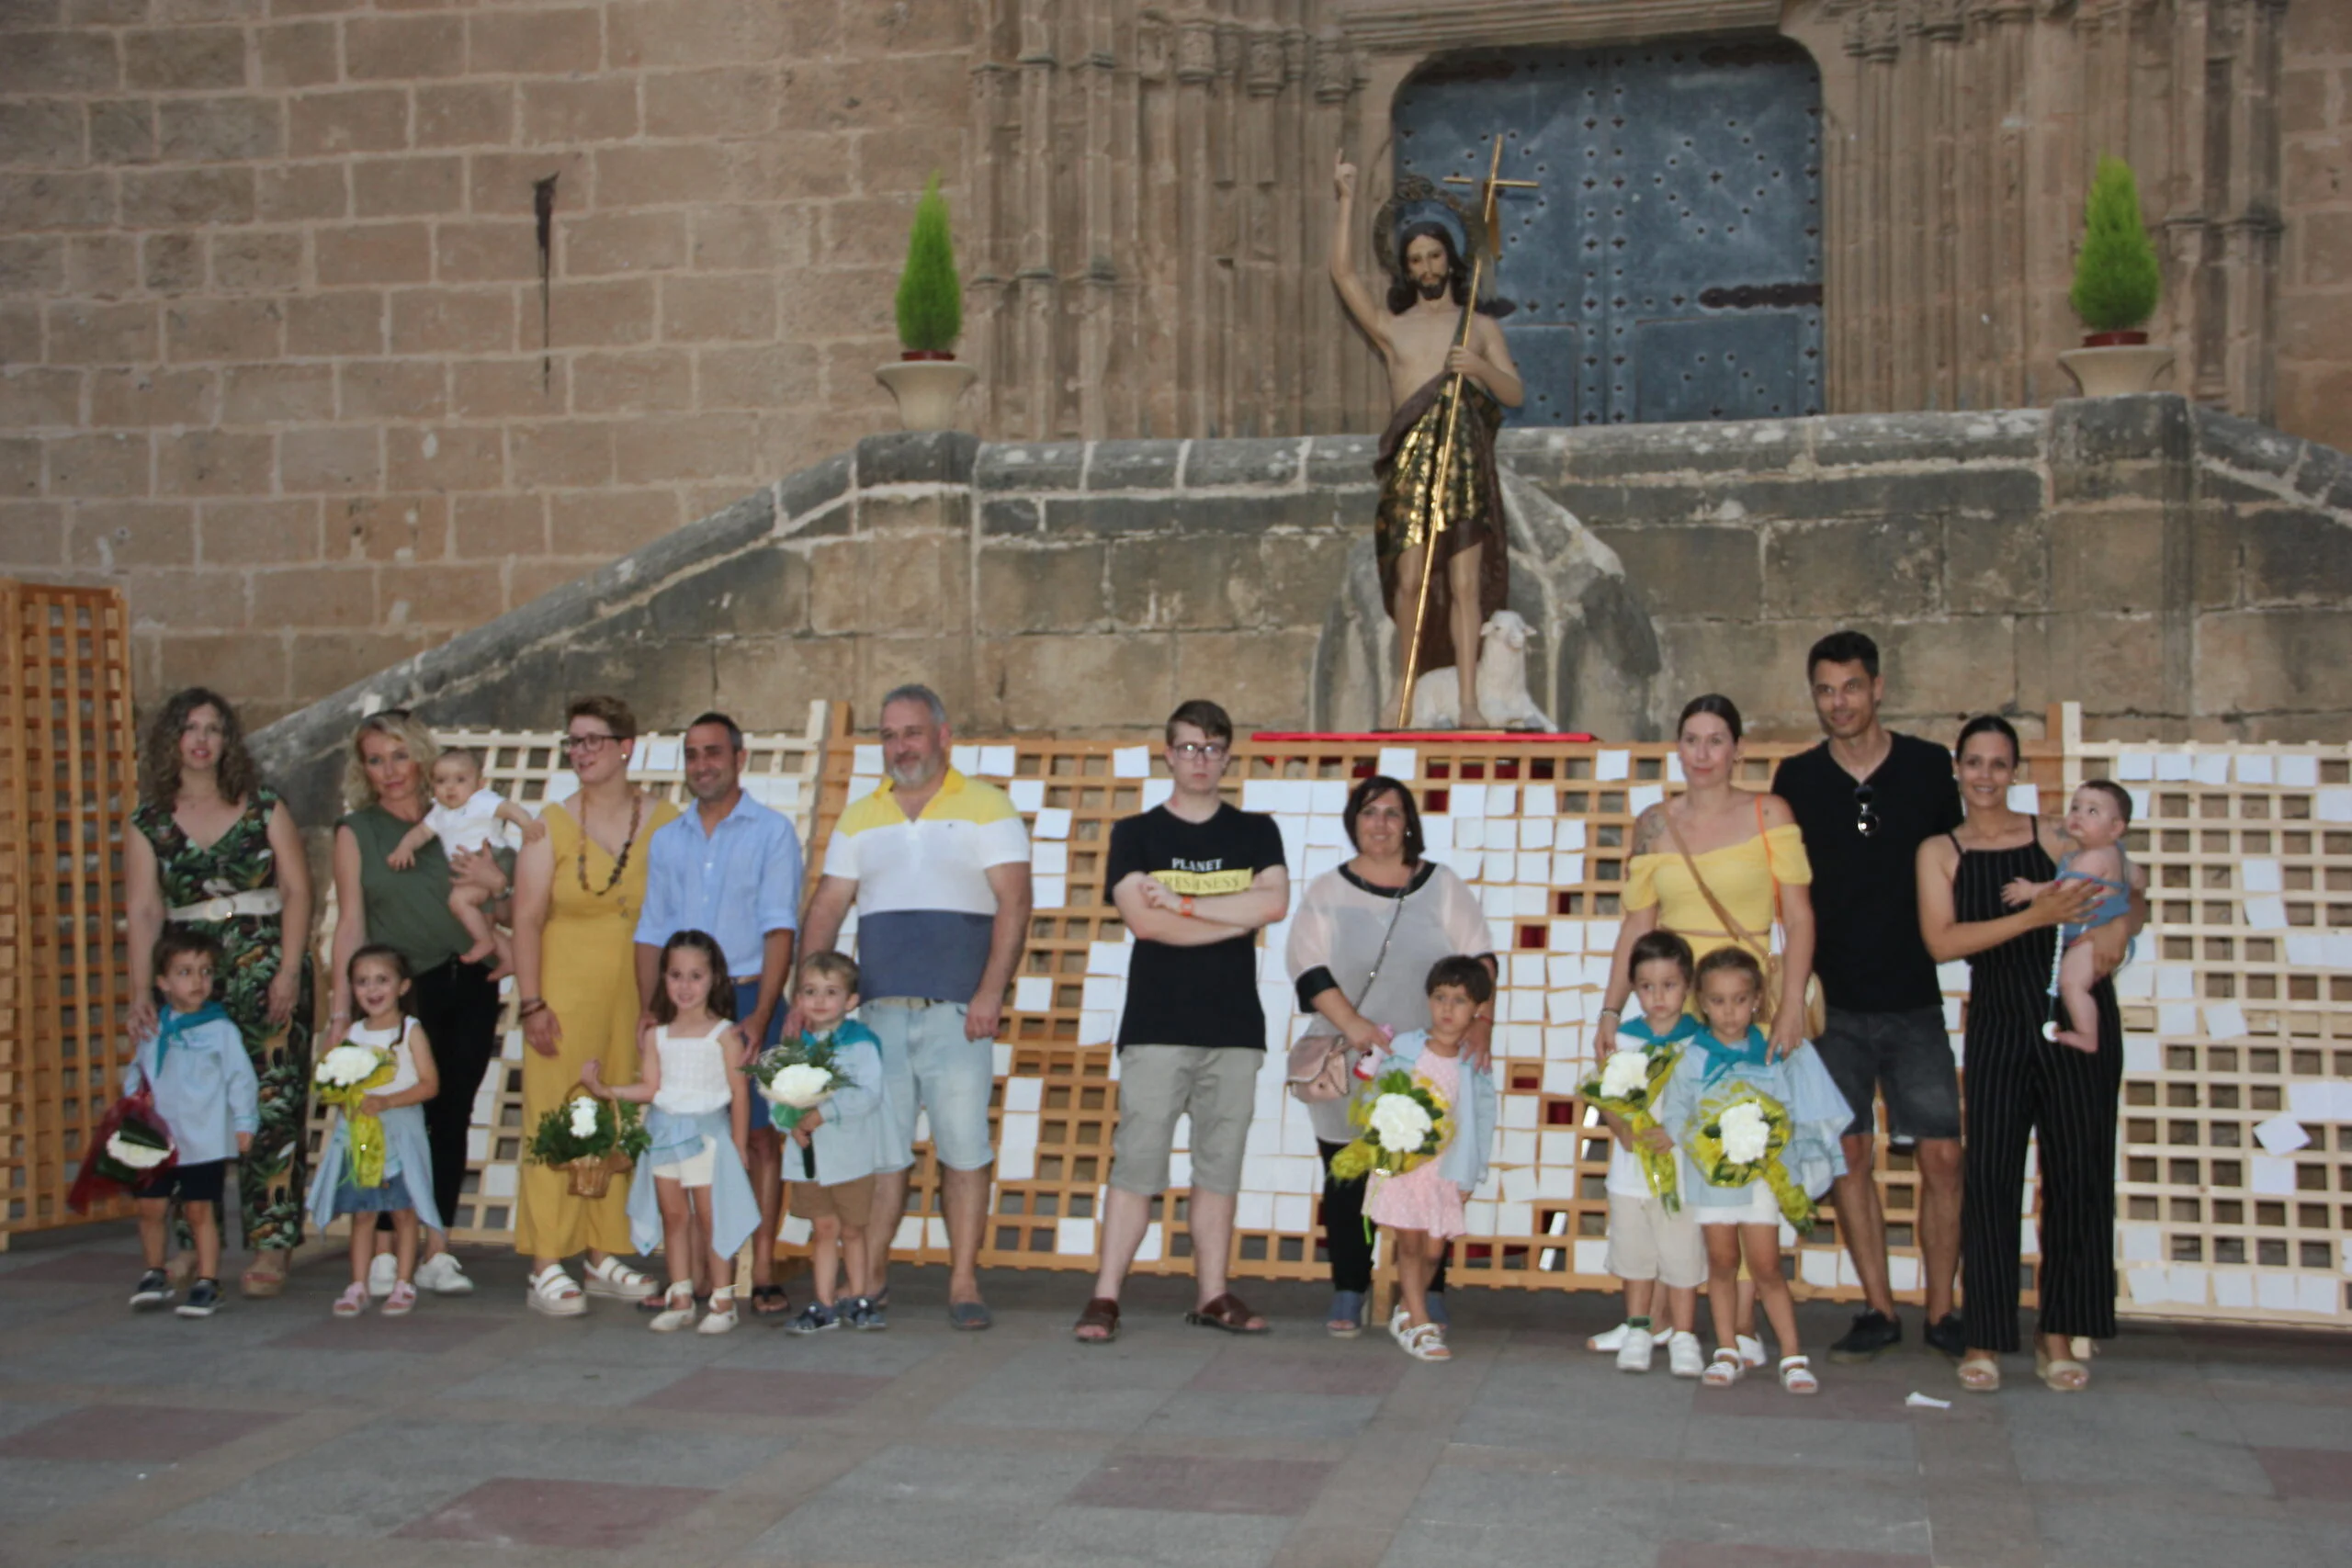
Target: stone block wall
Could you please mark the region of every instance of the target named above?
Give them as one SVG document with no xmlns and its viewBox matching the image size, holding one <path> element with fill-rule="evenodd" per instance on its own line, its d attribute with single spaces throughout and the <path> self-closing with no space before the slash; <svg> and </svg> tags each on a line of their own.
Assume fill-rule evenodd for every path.
<svg viewBox="0 0 2352 1568">
<path fill-rule="evenodd" d="M 268 718 L 512 609 L 891 422 L 872 367 L 897 353 L 889 306 L 914 196 L 934 168 L 957 182 L 964 162 L 971 17 L 963 0 L 8 0 L 0 6 L 0 572 L 119 581 L 137 623 L 139 690 L 205 681 Z M 557 179 L 544 343 L 533 183 Z"/>
<path fill-rule="evenodd" d="M 1993 414 L 1838 416 L 1793 422 L 1511 433 L 1500 455 L 1615 551 L 1631 597 L 1654 629 L 1662 664 L 1629 738 L 1663 735 L 1684 699 L 1706 689 L 1730 694 L 1765 736 L 1812 733 L 1802 661 L 1811 640 L 1839 625 L 1870 629 L 1888 652 L 1892 720 L 1944 736 L 1965 712 L 2005 709 L 2036 730 L 2046 704 L 2079 699 L 2090 736 L 2292 739 L 2342 737 L 2352 716 L 2352 463 L 2333 450 L 2159 395 Z M 1346 577 L 1368 545 L 1373 494 L 1364 437 L 993 445 L 949 434 L 873 437 L 451 642 L 360 682 L 268 731 L 268 763 L 311 813 L 323 813 L 350 723 L 377 705 L 412 705 L 440 724 L 554 725 L 569 695 L 613 690 L 659 726 L 718 705 L 754 728 L 797 724 L 810 698 L 845 700 L 866 728 L 880 693 L 902 680 L 933 683 L 968 733 L 1137 734 L 1187 695 L 1215 695 L 1246 728 L 1367 728 L 1374 715 L 1318 711 L 1317 663 L 1335 656 Z M 1537 699 L 1550 700 L 1547 657 L 1532 662 Z"/>
<path fill-rule="evenodd" d="M 2278 422 L 2281 427 L 2344 449 L 2352 448 L 2352 5 L 2301 0 L 2287 11 L 2278 112 L 2282 160 L 2281 194 L 2285 237 L 2279 292 Z"/>
</svg>

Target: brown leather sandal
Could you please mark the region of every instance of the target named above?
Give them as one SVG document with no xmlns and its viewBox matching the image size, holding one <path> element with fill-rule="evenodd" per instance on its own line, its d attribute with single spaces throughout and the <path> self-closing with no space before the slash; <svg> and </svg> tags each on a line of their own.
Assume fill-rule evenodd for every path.
<svg viewBox="0 0 2352 1568">
<path fill-rule="evenodd" d="M 1103 1345 L 1116 1340 L 1120 1326 L 1120 1307 L 1117 1301 L 1112 1298 L 1095 1297 L 1089 1300 L 1073 1326 L 1073 1335 L 1080 1344 Z M 1100 1333 L 1091 1335 L 1085 1332 L 1089 1328 L 1101 1329 Z"/>
<path fill-rule="evenodd" d="M 1238 1297 L 1228 1292 L 1186 1314 L 1184 1320 L 1189 1325 L 1212 1327 L 1227 1333 L 1249 1335 L 1265 1334 L 1271 1325 L 1261 1321 L 1252 1325 L 1251 1320 L 1255 1315 Z"/>
</svg>

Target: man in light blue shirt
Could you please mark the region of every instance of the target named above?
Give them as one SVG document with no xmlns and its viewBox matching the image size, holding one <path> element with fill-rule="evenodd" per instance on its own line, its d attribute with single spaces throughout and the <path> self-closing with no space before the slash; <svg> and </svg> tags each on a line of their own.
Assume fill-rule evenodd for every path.
<svg viewBox="0 0 2352 1568">
<path fill-rule="evenodd" d="M 715 938 L 727 960 L 734 988 L 734 1016 L 755 1052 L 775 1043 L 783 1021 L 781 1000 L 793 964 L 803 867 L 802 849 L 791 820 L 746 795 L 740 783 L 746 757 L 741 728 L 724 714 L 705 713 L 687 728 L 684 741 L 684 779 L 696 805 L 650 838 L 646 897 L 634 939 L 639 987 L 649 1020 L 664 944 L 679 931 L 700 930 Z M 774 1247 L 780 1215 L 782 1141 L 767 1119 L 765 1101 L 753 1096 L 750 1171 L 763 1214 L 753 1240 L 753 1312 L 765 1316 L 786 1311 L 785 1292 L 774 1284 Z"/>
</svg>

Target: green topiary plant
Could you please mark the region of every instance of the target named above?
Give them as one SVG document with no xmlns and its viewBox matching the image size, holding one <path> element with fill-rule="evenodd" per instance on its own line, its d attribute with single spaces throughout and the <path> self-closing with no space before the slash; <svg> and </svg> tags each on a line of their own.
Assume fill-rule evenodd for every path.
<svg viewBox="0 0 2352 1568">
<path fill-rule="evenodd" d="M 2155 312 L 2161 284 L 2156 253 L 2143 223 L 2135 179 L 2129 164 L 2119 158 L 2101 156 L 2086 202 L 2086 227 L 2069 299 L 2075 310 L 2093 334 L 2123 332 L 2140 327 Z"/>
<path fill-rule="evenodd" d="M 961 331 L 961 291 L 954 259 L 947 206 L 941 193 L 938 174 L 932 175 L 915 212 L 909 243 L 907 262 L 896 295 L 897 325 L 902 346 L 913 355 L 946 357 Z"/>
</svg>

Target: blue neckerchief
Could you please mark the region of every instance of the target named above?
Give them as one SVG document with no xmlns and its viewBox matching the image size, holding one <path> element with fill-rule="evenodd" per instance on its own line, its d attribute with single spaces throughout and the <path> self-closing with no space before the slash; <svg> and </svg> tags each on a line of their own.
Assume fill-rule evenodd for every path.
<svg viewBox="0 0 2352 1568">
<path fill-rule="evenodd" d="M 1764 1066 L 1770 1063 L 1770 1043 L 1760 1030 L 1751 1026 L 1744 1042 L 1736 1046 L 1724 1044 L 1709 1028 L 1698 1031 L 1695 1037 L 1699 1045 L 1705 1053 L 1708 1065 L 1702 1081 L 1711 1084 L 1736 1068 L 1746 1066 Z"/>
<path fill-rule="evenodd" d="M 1634 1037 L 1641 1040 L 1645 1051 L 1680 1044 L 1701 1032 L 1702 1027 L 1697 1019 L 1686 1012 L 1679 1016 L 1677 1024 L 1663 1036 L 1650 1034 L 1646 1018 L 1637 1018 L 1644 1035 Z M 1622 1032 L 1631 1034 L 1632 1025 L 1623 1026 Z"/>
<path fill-rule="evenodd" d="M 226 1020 L 228 1015 L 217 1002 L 209 1001 L 195 1011 L 185 1014 L 167 1009 L 162 1019 L 156 1043 L 155 1070 L 160 1075 L 171 1040 L 176 1034 L 187 1032 L 214 1020 Z"/>
</svg>

